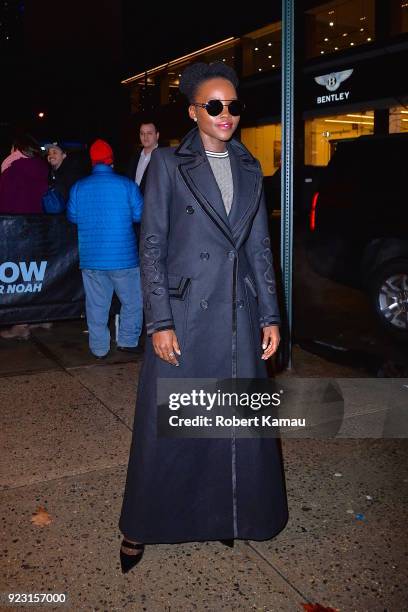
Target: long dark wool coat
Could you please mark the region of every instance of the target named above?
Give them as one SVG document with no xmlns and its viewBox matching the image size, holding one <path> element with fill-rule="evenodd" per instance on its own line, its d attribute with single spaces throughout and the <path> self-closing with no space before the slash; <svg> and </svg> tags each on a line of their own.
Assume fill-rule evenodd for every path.
<svg viewBox="0 0 408 612">
<path fill-rule="evenodd" d="M 168 543 L 236 538 L 259 540 L 271 538 L 284 528 L 288 515 L 285 485 L 279 442 L 273 438 L 174 439 L 157 437 L 156 383 L 158 378 L 262 378 L 266 376 L 265 364 L 261 359 L 261 326 L 280 323 L 260 166 L 244 146 L 235 139 L 228 143 L 234 187 L 232 210 L 227 217 L 219 189 L 206 156 L 198 130 L 194 129 L 184 139 L 178 148 L 158 148 L 152 154 L 145 196 L 141 241 L 141 266 L 147 334 L 174 326 L 181 350 L 180 367 L 173 366 L 156 357 L 149 336 L 139 383 L 132 442 L 123 504 L 119 527 L 128 538 L 147 543 Z"/>
</svg>

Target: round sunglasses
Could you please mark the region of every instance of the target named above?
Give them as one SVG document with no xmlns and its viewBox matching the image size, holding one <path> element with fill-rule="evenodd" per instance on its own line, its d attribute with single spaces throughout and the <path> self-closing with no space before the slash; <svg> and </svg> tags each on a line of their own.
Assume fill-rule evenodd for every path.
<svg viewBox="0 0 408 612">
<path fill-rule="evenodd" d="M 225 105 L 226 107 L 227 105 L 230 115 L 235 116 L 240 116 L 245 108 L 245 104 L 241 101 L 236 99 L 230 101 L 226 100 L 213 99 L 205 103 L 193 103 L 194 106 L 198 106 L 206 109 L 207 113 L 211 116 L 217 116 L 221 114 Z M 224 104 L 224 102 L 229 102 L 228 104 Z"/>
</svg>

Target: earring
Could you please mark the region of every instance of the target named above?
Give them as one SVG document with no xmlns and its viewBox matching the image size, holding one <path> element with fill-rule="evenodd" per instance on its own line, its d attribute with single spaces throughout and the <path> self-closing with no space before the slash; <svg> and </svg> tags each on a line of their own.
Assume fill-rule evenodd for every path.
<svg viewBox="0 0 408 612">
<path fill-rule="evenodd" d="M 194 121 L 197 122 L 197 117 L 194 117 Z"/>
</svg>

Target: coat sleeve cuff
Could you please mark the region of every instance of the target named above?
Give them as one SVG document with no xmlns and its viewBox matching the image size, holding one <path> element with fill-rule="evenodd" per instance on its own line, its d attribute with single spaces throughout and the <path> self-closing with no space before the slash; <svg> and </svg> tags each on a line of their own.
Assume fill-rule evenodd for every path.
<svg viewBox="0 0 408 612">
<path fill-rule="evenodd" d="M 150 336 L 154 333 L 160 331 L 175 329 L 174 322 L 170 319 L 166 320 L 165 320 L 149 323 L 146 324 L 146 331 L 148 336 Z"/>
<path fill-rule="evenodd" d="M 260 329 L 268 326 L 277 325 L 279 326 L 281 323 L 280 317 L 278 316 L 267 316 L 263 317 L 260 317 L 259 321 L 260 325 Z"/>
</svg>

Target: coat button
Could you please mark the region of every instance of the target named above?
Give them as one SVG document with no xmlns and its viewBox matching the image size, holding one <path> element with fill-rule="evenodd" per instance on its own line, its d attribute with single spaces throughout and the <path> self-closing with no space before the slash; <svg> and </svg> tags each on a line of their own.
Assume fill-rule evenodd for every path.
<svg viewBox="0 0 408 612">
<path fill-rule="evenodd" d="M 165 289 L 162 287 L 158 287 L 151 292 L 155 295 L 163 295 L 165 293 Z"/>
<path fill-rule="evenodd" d="M 200 304 L 201 308 L 205 310 L 208 309 L 208 302 L 204 299 L 200 301 Z"/>
<path fill-rule="evenodd" d="M 237 302 L 237 307 L 241 309 L 244 308 L 244 301 L 242 299 L 238 299 Z"/>
<path fill-rule="evenodd" d="M 194 208 L 191 206 L 187 206 L 186 209 L 187 214 L 193 214 L 194 212 Z"/>
<path fill-rule="evenodd" d="M 210 256 L 208 252 L 203 252 L 200 254 L 200 258 L 203 260 L 208 260 Z"/>
<path fill-rule="evenodd" d="M 229 251 L 228 256 L 228 257 L 230 260 L 234 260 L 236 255 L 235 256 L 235 252 L 233 251 Z"/>
</svg>

